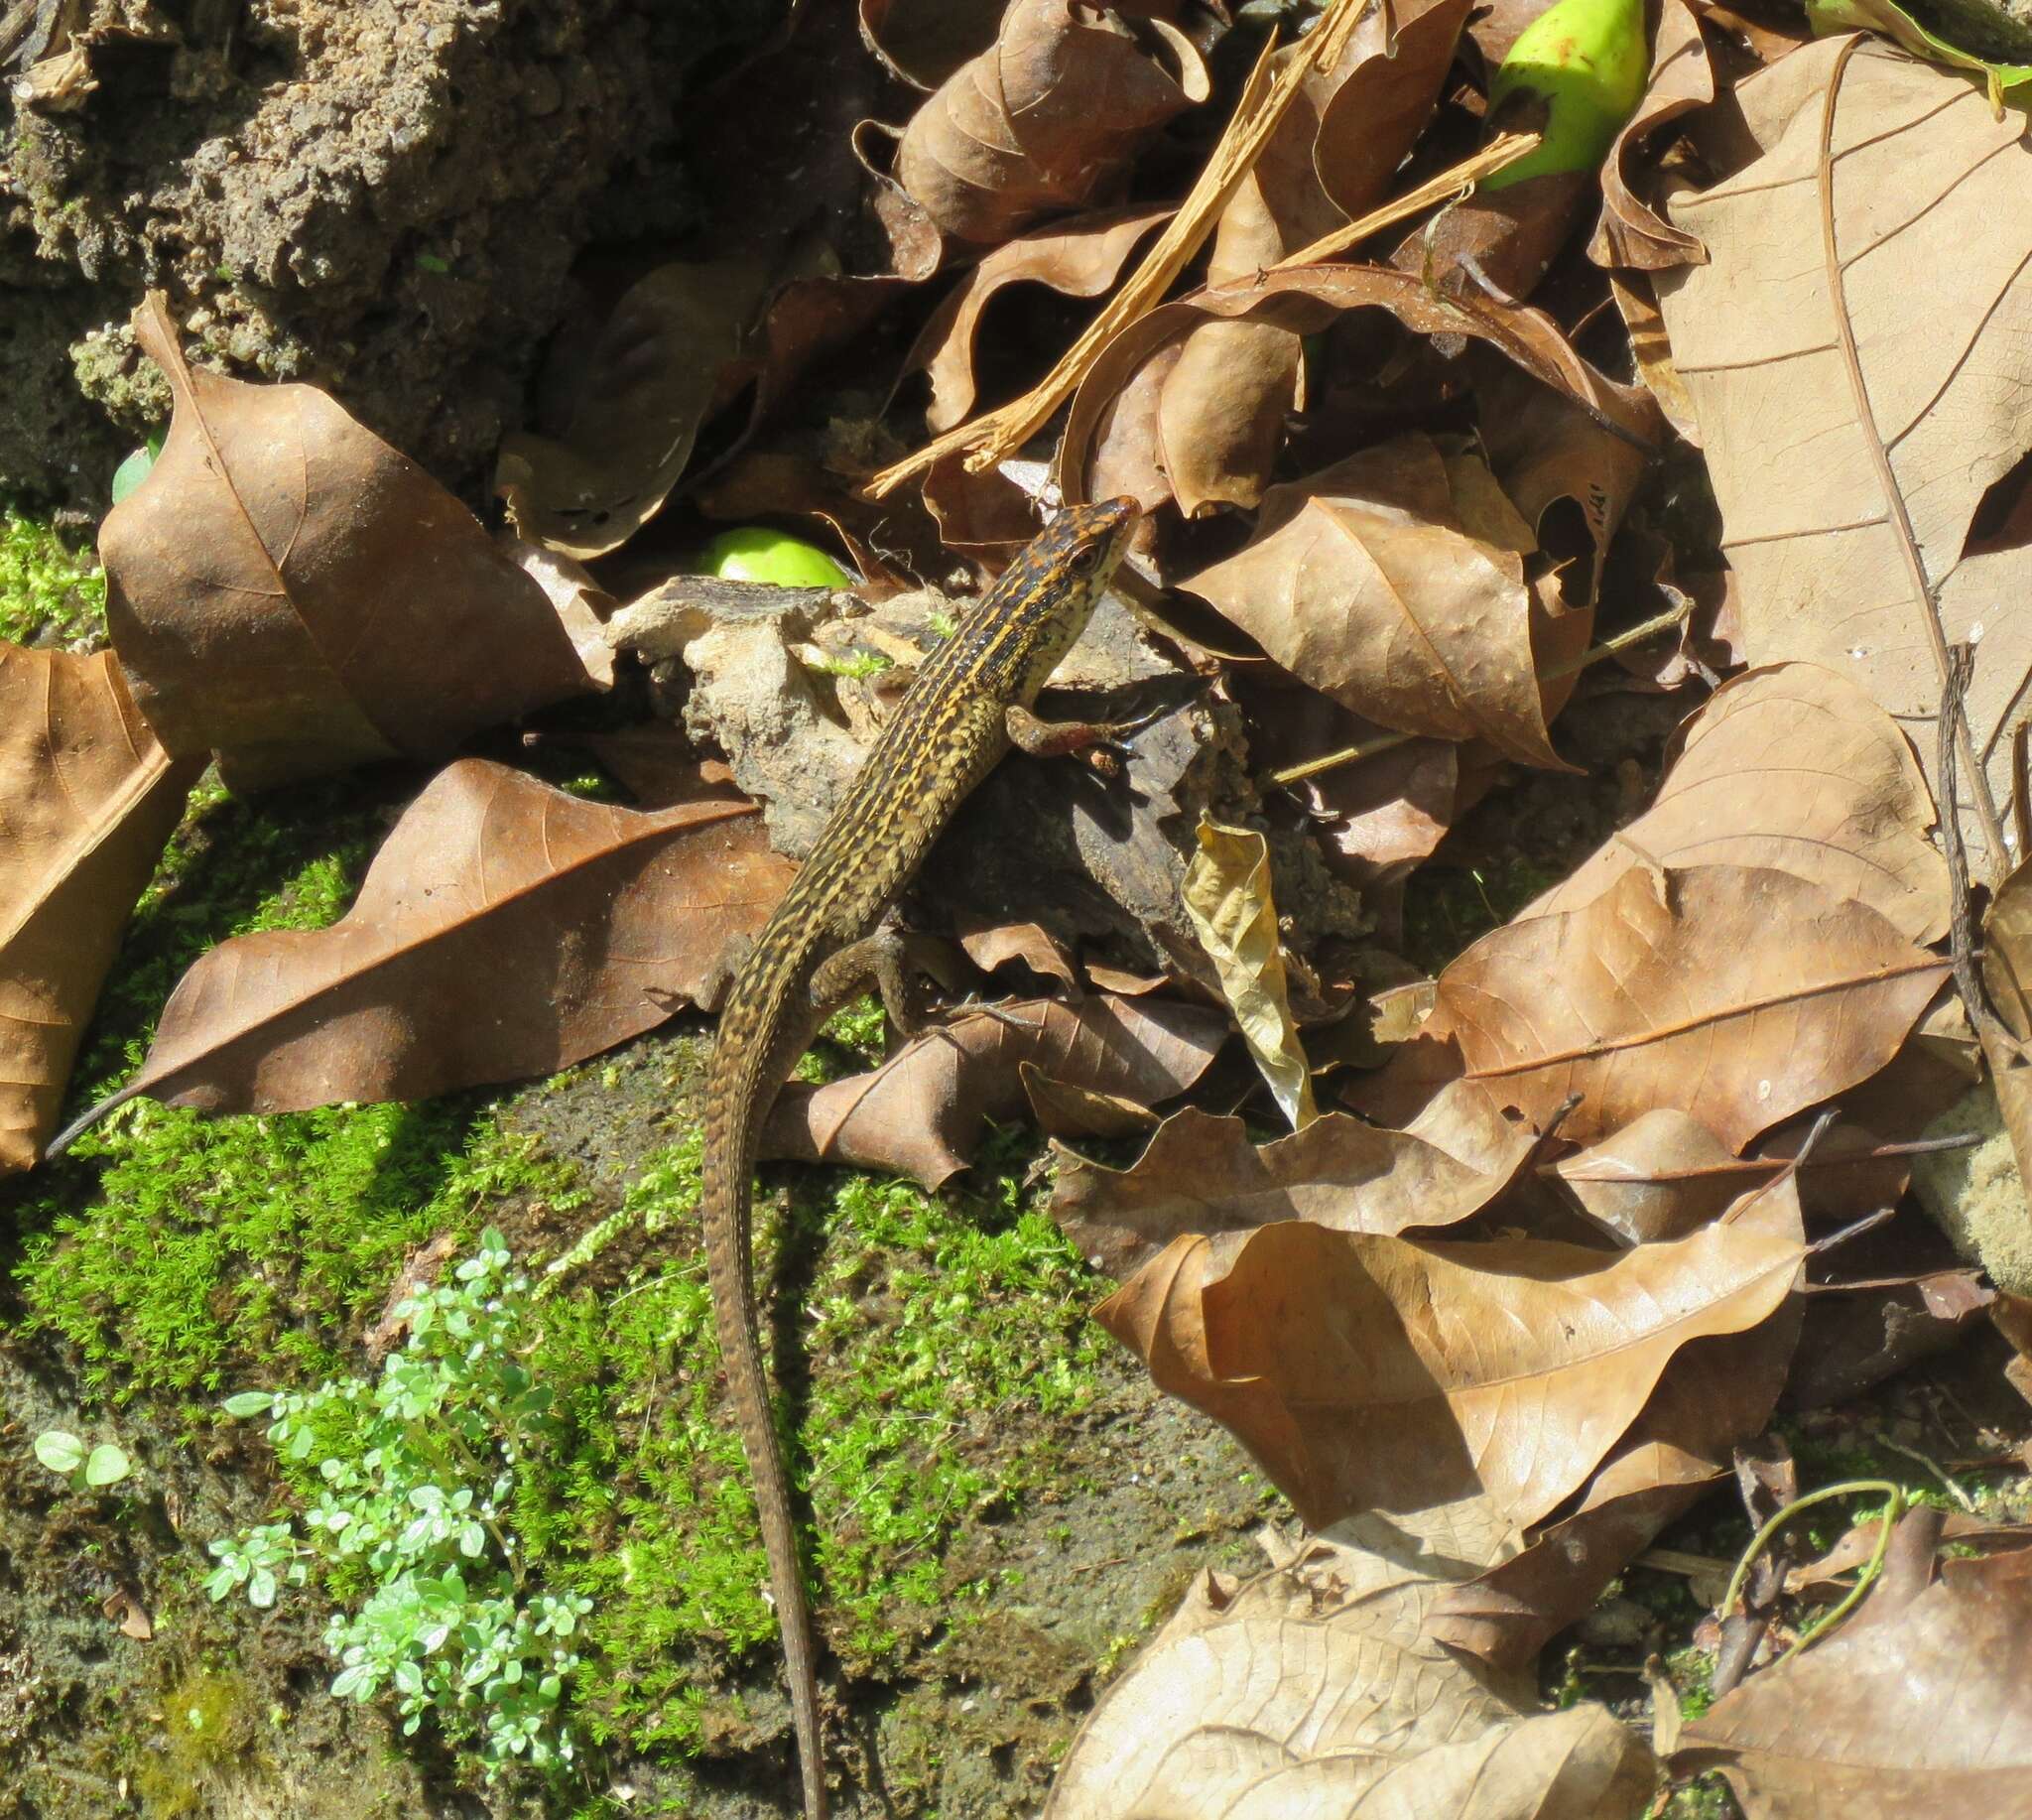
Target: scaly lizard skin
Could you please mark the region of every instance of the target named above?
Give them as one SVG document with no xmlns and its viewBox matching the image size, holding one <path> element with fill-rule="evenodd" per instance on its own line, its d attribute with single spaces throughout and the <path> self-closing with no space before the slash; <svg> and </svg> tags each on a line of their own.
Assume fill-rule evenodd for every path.
<svg viewBox="0 0 2032 1820">
<path fill-rule="evenodd" d="M 830 1013 L 876 979 L 896 1014 L 898 972 L 872 932 L 962 801 L 1011 747 L 1062 753 L 1095 741 L 1107 729 L 1048 727 L 1029 712 L 1042 686 L 1084 628 L 1125 548 L 1137 512 L 1133 500 L 1116 500 L 1067 508 L 1040 534 L 925 665 L 825 828 L 735 979 L 721 1009 L 705 1096 L 702 1214 L 715 1325 L 758 1505 L 791 1694 L 807 1820 L 824 1820 L 827 1804 L 820 1732 L 813 1634 L 785 1472 L 764 1377 L 751 1259 L 751 1181 L 762 1123 L 782 1083 Z"/>
</svg>

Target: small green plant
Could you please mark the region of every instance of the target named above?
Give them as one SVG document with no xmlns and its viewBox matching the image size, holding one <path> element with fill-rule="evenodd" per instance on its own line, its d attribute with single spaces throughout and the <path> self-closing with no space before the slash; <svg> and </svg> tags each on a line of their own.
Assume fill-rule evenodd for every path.
<svg viewBox="0 0 2032 1820">
<path fill-rule="evenodd" d="M 893 667 L 893 660 L 880 652 L 866 651 L 837 656 L 821 653 L 814 658 L 812 666 L 824 674 L 852 679 L 866 679 L 881 674 Z"/>
<path fill-rule="evenodd" d="M 214 1602 L 242 1589 L 254 1607 L 271 1607 L 284 1586 L 303 1584 L 318 1563 L 333 1593 L 358 1603 L 330 1615 L 323 1641 L 340 1667 L 329 1691 L 364 1704 L 392 1690 L 408 1736 L 431 1714 L 449 1738 L 474 1741 L 490 1775 L 517 1758 L 545 1770 L 568 1766 L 577 1754 L 562 1705 L 565 1682 L 579 1661 L 567 1642 L 592 1608 L 584 1595 L 551 1595 L 532 1584 L 510 1521 L 517 1461 L 554 1439 L 549 1390 L 533 1382 L 518 1354 L 529 1345 L 530 1283 L 511 1263 L 502 1235 L 490 1228 L 450 1281 L 409 1298 L 396 1311 L 409 1328 L 405 1348 L 386 1359 L 379 1380 L 330 1379 L 309 1392 L 250 1390 L 226 1398 L 223 1410 L 240 1419 L 264 1416 L 286 1473 L 317 1493 L 300 1521 L 263 1524 L 208 1545 L 218 1564 L 204 1584 Z"/>
<path fill-rule="evenodd" d="M 118 1446 L 107 1442 L 88 1449 L 82 1439 L 64 1430 L 49 1430 L 38 1434 L 32 1446 L 39 1462 L 52 1472 L 69 1478 L 73 1491 L 100 1490 L 124 1480 L 132 1470 L 128 1455 Z"/>
</svg>

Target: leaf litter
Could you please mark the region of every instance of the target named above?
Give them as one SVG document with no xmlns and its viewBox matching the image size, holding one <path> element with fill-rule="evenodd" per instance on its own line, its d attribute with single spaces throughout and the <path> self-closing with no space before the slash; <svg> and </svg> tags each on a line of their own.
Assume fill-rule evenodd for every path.
<svg viewBox="0 0 2032 1820">
<path fill-rule="evenodd" d="M 2032 1155 L 2032 976 L 2021 575 L 2028 538 L 2021 117 L 1990 104 L 2016 67 L 1882 6 L 1822 10 L 1818 42 L 1671 0 L 1648 26 L 1645 96 L 1582 167 L 1482 186 L 1553 124 L 1482 119 L 1492 64 L 1542 8 L 1220 8 L 863 4 L 810 14 L 701 99 L 692 133 L 727 170 L 698 235 L 591 287 L 500 456 L 498 536 L 314 386 L 255 386 L 191 365 L 163 299 L 135 320 L 176 400 L 162 458 L 103 526 L 110 654 L 0 653 L 0 1169 L 37 1163 L 122 929 L 205 757 L 241 792 L 363 763 L 412 767 L 416 785 L 348 911 L 324 930 L 235 935 L 196 960 L 123 1089 L 226 1116 L 521 1080 L 617 1048 L 715 994 L 920 662 L 1051 503 L 1132 492 L 1145 508 L 1134 566 L 1060 680 L 1062 698 L 1122 727 L 1117 769 L 1011 760 L 960 820 L 907 908 L 939 985 L 1020 969 L 1021 999 L 945 1005 L 874 1068 L 780 1098 L 765 1152 L 951 1182 L 1010 1120 L 1051 1132 L 1056 1220 L 1114 1287 L 1096 1313 L 1162 1388 L 1235 1432 L 1308 1529 L 1246 1583 L 1204 1578 L 1084 1721 L 1058 1773 L 1052 1815 L 1636 1816 L 1715 1768 L 1748 1815 L 2018 1812 L 2027 1770 L 2022 1553 L 1941 1561 L 1916 1529 L 1760 1576 L 1752 1604 L 1659 1635 L 1680 1668 L 1727 1642 L 1732 1690 L 1650 1749 L 1627 1702 L 1545 1701 L 1555 1644 L 1675 1536 L 1776 1420 L 1953 1346 L 1998 1383 L 2028 1382 L 2005 1243 L 2029 1219 L 2009 1156 L 1993 1235 L 1957 1263 L 1912 1212 L 1925 1131 L 1986 1071 L 2008 1151 Z M 786 525 L 846 557 L 858 588 L 788 590 L 685 576 L 711 518 Z M 501 761 L 528 748 L 588 752 L 644 806 L 588 801 Z M 1462 876 L 1480 908 L 1427 978 L 1406 923 Z M 1794 1654 L 1811 1615 L 1882 1569 L 1882 1585 Z M 1252 17 L 1318 13 L 1281 47 Z M 1665 1699 L 1662 1666 L 1614 1671 Z"/>
</svg>

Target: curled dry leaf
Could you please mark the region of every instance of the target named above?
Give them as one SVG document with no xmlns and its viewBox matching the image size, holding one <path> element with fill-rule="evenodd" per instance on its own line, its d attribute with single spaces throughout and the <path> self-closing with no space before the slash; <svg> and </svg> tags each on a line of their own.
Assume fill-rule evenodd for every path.
<svg viewBox="0 0 2032 1820">
<path fill-rule="evenodd" d="M 1781 870 L 1875 910 L 1915 944 L 1934 943 L 1948 932 L 1949 896 L 1947 865 L 1928 838 L 1934 806 L 1912 745 L 1891 717 L 1848 679 L 1815 665 L 1790 663 L 1755 670 L 1726 682 L 1683 726 L 1668 752 L 1668 771 L 1654 805 L 1521 915 L 1528 917 L 1576 910 L 1592 901 L 1633 865 L 1682 867 L 1717 863 Z"/>
<path fill-rule="evenodd" d="M 163 298 L 153 294 L 133 319 L 137 340 L 168 376 L 176 402 L 168 439 L 146 481 L 110 512 L 100 531 L 109 626 L 136 703 L 173 756 L 218 751 L 230 783 L 251 785 L 391 755 L 436 756 L 472 731 L 588 688 L 586 674 L 545 590 L 497 548 L 461 503 L 313 386 L 245 384 L 186 365 Z"/>
<path fill-rule="evenodd" d="M 1740 1194 L 1743 1180 L 1739 1159 L 1705 1124 L 1674 1106 L 1661 1106 L 1645 1112 L 1614 1134 L 1560 1161 L 1555 1173 L 1582 1212 L 1604 1231 L 1630 1245 L 1678 1237 L 1712 1221 Z"/>
<path fill-rule="evenodd" d="M 1985 1019 L 1984 1051 L 2021 1182 L 2032 1181 L 2032 864 L 2021 864 L 2006 878 L 1995 894 L 1983 922 L 1982 981 L 1993 1016 Z"/>
<path fill-rule="evenodd" d="M 1185 1091 L 1205 1070 L 1226 1036 L 1226 1019 L 1210 1009 L 1166 999 L 1128 999 L 1101 995 L 1070 1005 L 1046 999 L 1023 1000 L 989 1009 L 965 1010 L 910 1039 L 877 1070 L 816 1088 L 793 1082 L 780 1094 L 762 1133 L 763 1157 L 841 1163 L 907 1174 L 934 1189 L 966 1167 L 986 1121 L 1020 1117 L 1028 1104 L 1019 1066 L 1027 1061 L 1055 1083 L 1150 1105 Z"/>
<path fill-rule="evenodd" d="M 549 1073 L 656 1026 L 682 1003 L 716 1000 L 727 939 L 762 926 L 793 869 L 768 848 L 753 805 L 709 799 L 651 814 L 587 803 L 490 761 L 462 760 L 440 774 L 402 817 L 373 860 L 351 911 L 323 931 L 268 931 L 230 939 L 199 960 L 172 994 L 141 1072 L 124 1092 L 213 1111 L 286 1111 L 329 1104 L 423 1098 L 466 1086 Z"/>
<path fill-rule="evenodd" d="M 1011 0 L 994 45 L 957 69 L 923 105 L 904 132 L 895 163 L 895 181 L 946 234 L 976 244 L 999 244 L 1045 213 L 1080 207 L 1128 164 L 1150 133 L 1210 92 L 1205 65 L 1184 34 L 1154 19 L 1139 34 L 1114 13 L 1062 0 Z M 1175 76 L 1151 47 L 1158 47 L 1179 71 Z"/>
<path fill-rule="evenodd" d="M 1209 284 L 1243 283 L 1374 205 L 1429 120 L 1468 8 L 1464 0 L 1410 0 L 1409 4 L 1368 11 L 1330 69 L 1312 68 L 1301 82 L 1298 96 L 1219 218 L 1208 263 Z M 1290 329 L 1262 324 L 1206 323 L 1188 334 L 1160 388 L 1153 453 L 1188 518 L 1220 503 L 1253 508 L 1263 497 L 1300 385 L 1302 339 Z M 1311 48 L 1301 42 L 1277 53 L 1278 62 L 1309 59 Z"/>
<path fill-rule="evenodd" d="M 552 437 L 521 431 L 504 438 L 495 481 L 524 537 L 572 558 L 592 559 L 618 548 L 659 510 L 688 463 L 699 426 L 731 396 L 731 377 L 763 301 L 769 275 L 758 259 L 746 258 L 695 264 L 670 263 L 653 270 L 621 297 L 573 375 L 571 415 Z"/>
<path fill-rule="evenodd" d="M 1257 640 L 1282 666 L 1346 707 L 1389 728 L 1459 740 L 1478 736 L 1519 762 L 1568 769 L 1551 747 L 1534 660 L 1523 557 L 1536 542 L 1479 458 L 1415 433 L 1365 451 L 1301 480 L 1269 489 L 1256 534 L 1242 551 L 1185 583 Z"/>
<path fill-rule="evenodd" d="M 1996 884 L 2006 870 L 2011 721 L 2032 676 L 2032 618 L 1997 608 L 2032 587 L 2032 554 L 2020 493 L 1989 497 L 2032 442 L 2032 212 L 2021 206 L 2032 165 L 2020 115 L 1993 116 L 1979 85 L 1863 38 L 1843 37 L 1800 49 L 1737 87 L 1750 160 L 1705 193 L 1676 199 L 1671 221 L 1704 241 L 1712 263 L 1660 273 L 1656 282 L 1678 371 L 1694 402 L 1723 523 L 1722 546 L 1742 585 L 1743 642 L 1751 663 L 1809 660 L 1853 679 L 1904 724 L 1929 729 L 1920 756 L 1933 778 L 1933 737 L 1952 644 L 1976 644 L 1962 768 L 1963 817 L 1976 876 Z"/>
<path fill-rule="evenodd" d="M 1069 499 L 1093 497 L 1091 464 L 1096 439 L 1115 402 L 1153 355 L 1206 320 L 1270 324 L 1302 335 L 1320 332 L 1350 311 L 1383 310 L 1414 333 L 1481 341 L 1581 412 L 1598 429 L 1591 465 L 1567 462 L 1575 499 L 1597 546 L 1605 546 L 1663 432 L 1663 421 L 1647 392 L 1610 382 L 1579 356 L 1552 321 L 1536 311 L 1482 297 L 1449 298 L 1430 291 L 1418 275 L 1381 267 L 1327 265 L 1266 271 L 1250 284 L 1208 289 L 1152 310 L 1115 335 L 1092 362 L 1075 395 L 1061 447 L 1058 468 Z"/>
<path fill-rule="evenodd" d="M 1542 1127 L 1573 1095 L 1582 1096 L 1561 1134 L 1588 1144 L 1660 1106 L 1677 1107 L 1710 1127 L 1738 1153 L 1762 1130 L 1870 1077 L 1888 1062 L 1948 975 L 1947 961 L 1911 945 L 1879 913 L 1786 873 L 1729 864 L 1665 871 L 1635 866 L 1583 909 L 1514 922 L 1475 943 L 1441 975 L 1432 1019 L 1359 1097 L 1364 1109 L 1387 1118 L 1416 1104 L 1432 1082 L 1465 1074 Z"/>
<path fill-rule="evenodd" d="M 79 1043 L 128 917 L 180 816 L 200 761 L 172 762 L 132 703 L 110 652 L 87 657 L 0 645 L 0 1174 L 32 1167 L 53 1128 Z"/>
<path fill-rule="evenodd" d="M 1890 1588 L 1874 1594 L 1859 1624 L 1745 1681 L 1686 1728 L 1671 1766 L 1679 1774 L 1718 1768 L 1752 1820 L 1814 1820 L 1836 1811 L 1853 1820 L 1991 1820 L 2032 1813 L 2032 1550 L 1943 1563 L 1939 1580 L 1895 1611 L 1878 1605 Z"/>
<path fill-rule="evenodd" d="M 1229 1426 L 1313 1527 L 1367 1510 L 1414 1511 L 1483 1494 L 1513 1528 L 1539 1520 L 1588 1480 L 1639 1413 L 1673 1355 L 1693 1339 L 1746 1331 L 1772 1315 L 1793 1287 L 1805 1247 L 1773 1218 L 1762 1215 L 1613 1255 L 1535 1238 L 1454 1242 L 1333 1232 L 1305 1221 L 1282 1221 L 1245 1234 L 1179 1237 L 1096 1310 L 1096 1318 L 1149 1364 L 1155 1382 Z"/>
<path fill-rule="evenodd" d="M 1332 1230 L 1393 1235 L 1417 1228 L 1446 1226 L 1470 1217 L 1501 1195 L 1535 1149 L 1530 1135 L 1494 1116 L 1471 1086 L 1439 1095 L 1408 1131 L 1381 1129 L 1340 1113 L 1328 1113 L 1294 1134 L 1262 1145 L 1251 1144 L 1243 1120 L 1188 1106 L 1163 1122 L 1136 1163 L 1121 1171 L 1069 1154 L 1061 1156 L 1051 1213 L 1088 1261 L 1117 1278 L 1131 1274 L 1181 1235 L 1249 1230 L 1281 1220 L 1302 1219 Z"/>
<path fill-rule="evenodd" d="M 1110 289 L 1142 238 L 1171 215 L 1168 206 L 1106 210 L 1034 231 L 1003 245 L 980 260 L 927 324 L 905 364 L 905 373 L 924 367 L 933 389 L 925 420 L 934 432 L 943 432 L 965 420 L 973 411 L 977 396 L 973 366 L 973 345 L 983 313 L 1001 291 L 1014 283 L 1037 282 L 1068 296 L 1092 299 Z"/>
<path fill-rule="evenodd" d="M 1003 0 L 859 0 L 858 10 L 862 40 L 890 71 L 900 79 L 924 91 L 934 89 L 970 59 L 992 46 L 1003 9 Z"/>
<path fill-rule="evenodd" d="M 1250 1052 L 1281 1110 L 1295 1129 L 1302 1129 L 1316 1117 L 1310 1069 L 1291 1011 L 1278 922 L 1272 891 L 1268 845 L 1261 833 L 1217 826 L 1203 811 L 1196 830 L 1197 845 L 1182 883 L 1182 898 L 1192 926 L 1210 962 Z"/>
<path fill-rule="evenodd" d="M 1653 35 L 1649 80 L 1636 110 L 1620 131 L 1601 170 L 1603 211 L 1588 249 L 1589 257 L 1604 268 L 1631 268 L 1647 271 L 1700 262 L 1707 257 L 1698 237 L 1664 220 L 1631 184 L 1631 170 L 1649 136 L 1660 127 L 1714 100 L 1714 75 L 1695 6 L 1688 0 L 1663 0 Z"/>
</svg>

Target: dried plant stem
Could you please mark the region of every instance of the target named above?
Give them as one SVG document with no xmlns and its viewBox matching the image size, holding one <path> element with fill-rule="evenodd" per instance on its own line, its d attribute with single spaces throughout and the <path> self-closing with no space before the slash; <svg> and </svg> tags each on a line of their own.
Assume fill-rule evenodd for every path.
<svg viewBox="0 0 2032 1820">
<path fill-rule="evenodd" d="M 1643 641 L 1683 621 L 1693 608 L 1690 601 L 1593 645 L 1577 657 L 1543 672 L 1543 681 L 1559 680 Z M 1272 783 L 1287 785 L 1393 748 L 1421 735 L 1402 731 L 1394 731 L 1268 774 Z"/>
<path fill-rule="evenodd" d="M 1538 147 L 1541 137 L 1532 133 L 1504 133 L 1477 153 L 1445 170 L 1422 185 L 1277 262 L 1271 270 L 1280 271 L 1316 263 L 1342 253 L 1366 238 L 1438 202 L 1464 199 L 1477 182 L 1510 166 Z"/>
<path fill-rule="evenodd" d="M 1070 398 L 1101 349 L 1123 328 L 1155 307 L 1212 230 L 1223 208 L 1268 144 L 1311 71 L 1334 67 L 1371 0 L 1334 0 L 1286 65 L 1272 77 L 1270 66 L 1276 44 L 1273 36 L 1253 69 L 1228 126 L 1191 192 L 1136 270 L 1041 383 L 1024 396 L 952 431 L 872 477 L 865 491 L 877 499 L 953 452 L 967 449 L 967 469 L 978 472 L 1018 449 Z"/>
</svg>

